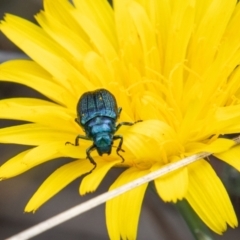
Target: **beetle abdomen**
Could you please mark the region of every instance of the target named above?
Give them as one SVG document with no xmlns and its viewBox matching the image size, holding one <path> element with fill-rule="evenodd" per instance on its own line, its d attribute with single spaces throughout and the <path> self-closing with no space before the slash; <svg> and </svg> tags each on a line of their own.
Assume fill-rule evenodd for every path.
<svg viewBox="0 0 240 240">
<path fill-rule="evenodd" d="M 116 100 L 115 98 L 108 90 L 104 89 L 101 89 L 93 91 L 84 93 L 79 100 L 77 107 L 77 111 L 79 116 L 79 120 L 81 125 L 85 125 L 85 123 L 94 118 L 98 116 L 104 116 L 109 117 L 115 120 L 117 119 L 118 115 L 118 110 Z"/>
</svg>

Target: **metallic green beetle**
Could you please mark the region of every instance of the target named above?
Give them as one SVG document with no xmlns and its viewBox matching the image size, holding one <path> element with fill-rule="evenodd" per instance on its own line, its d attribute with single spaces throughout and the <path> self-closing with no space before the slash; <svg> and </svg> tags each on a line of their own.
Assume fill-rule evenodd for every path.
<svg viewBox="0 0 240 240">
<path fill-rule="evenodd" d="M 123 157 L 119 153 L 119 151 L 124 151 L 122 148 L 123 141 L 123 137 L 120 135 L 114 135 L 119 128 L 123 125 L 127 125 L 130 126 L 134 124 L 130 122 L 123 122 L 116 124 L 117 120 L 120 116 L 122 108 L 118 108 L 116 100 L 113 94 L 111 94 L 108 90 L 104 89 L 98 89 L 98 90 L 86 92 L 80 98 L 77 105 L 77 112 L 78 116 L 75 120 L 83 129 L 86 135 L 78 135 L 75 140 L 75 146 L 79 146 L 79 139 L 91 140 L 93 143 L 86 151 L 87 157 L 94 166 L 91 172 L 95 169 L 96 163 L 90 154 L 93 150 L 97 150 L 98 154 L 101 156 L 105 153 L 109 155 L 111 152 L 114 140 L 120 140 L 116 151 L 123 161 L 124 161 Z"/>
</svg>

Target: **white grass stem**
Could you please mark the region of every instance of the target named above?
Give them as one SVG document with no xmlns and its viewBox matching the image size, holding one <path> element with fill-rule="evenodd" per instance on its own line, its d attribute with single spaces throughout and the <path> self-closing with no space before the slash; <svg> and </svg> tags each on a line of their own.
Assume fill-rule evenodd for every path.
<svg viewBox="0 0 240 240">
<path fill-rule="evenodd" d="M 173 171 L 180 168 L 190 164 L 200 159 L 205 158 L 212 153 L 203 152 L 183 159 L 179 161 L 165 166 L 153 172 L 135 180 L 120 187 L 110 191 L 102 194 L 92 199 L 78 205 L 55 216 L 30 228 L 15 235 L 6 240 L 24 240 L 29 239 L 60 224 L 77 216 L 99 205 L 104 203 L 109 200 L 143 184 L 151 181 L 157 178 Z M 236 137 L 238 138 L 233 139 L 236 143 L 240 143 L 240 137 Z"/>
</svg>

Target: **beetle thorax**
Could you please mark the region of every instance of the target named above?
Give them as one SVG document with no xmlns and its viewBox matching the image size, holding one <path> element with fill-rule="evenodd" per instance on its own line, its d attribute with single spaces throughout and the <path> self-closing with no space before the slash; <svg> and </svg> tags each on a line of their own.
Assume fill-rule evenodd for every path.
<svg viewBox="0 0 240 240">
<path fill-rule="evenodd" d="M 113 141 L 113 136 L 116 130 L 115 124 L 115 120 L 111 118 L 103 116 L 99 116 L 92 119 L 88 122 L 86 123 L 85 128 L 86 134 L 91 138 L 92 138 L 98 152 L 100 156 L 101 155 L 105 153 L 110 154 L 111 152 L 112 145 Z"/>
</svg>

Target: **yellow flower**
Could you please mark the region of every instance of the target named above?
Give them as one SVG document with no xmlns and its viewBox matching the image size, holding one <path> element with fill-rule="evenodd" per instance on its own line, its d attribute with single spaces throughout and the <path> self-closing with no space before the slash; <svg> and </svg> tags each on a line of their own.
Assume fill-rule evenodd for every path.
<svg viewBox="0 0 240 240">
<path fill-rule="evenodd" d="M 0 101 L 0 118 L 24 120 L 30 123 L 0 129 L 0 142 L 29 145 L 34 147 L 17 155 L 0 167 L 0 178 L 5 179 L 16 176 L 44 162 L 66 155 L 75 159 L 56 170 L 40 187 L 26 206 L 25 211 L 34 211 L 72 181 L 91 170 L 93 166 L 86 157 L 86 150 L 93 142 L 80 139 L 80 146 L 64 145 L 68 141 L 73 142 L 78 134 L 85 134 L 74 120 L 76 116 L 76 106 L 80 96 L 85 92 L 105 87 L 116 97 L 118 104 L 123 108 L 119 122 L 144 120 L 132 126 L 123 126 L 118 132 L 123 135 L 124 164 L 113 147 L 112 155 L 99 156 L 95 150 L 92 155 L 97 165 L 96 169 L 84 178 L 79 189 L 80 195 L 95 191 L 109 169 L 115 166 L 123 166 L 128 167 L 112 185 L 111 189 L 133 180 L 172 162 L 176 162 L 182 158 L 203 151 L 211 152 L 240 171 L 240 146 L 232 147 L 235 142 L 219 137 L 223 134 L 240 132 L 240 47 L 240 5 L 233 0 L 185 0 L 115 0 L 113 10 L 105 0 L 74 0 L 72 5 L 66 0 L 44 0 L 44 10 L 36 16 L 40 27 L 16 16 L 6 15 L 0 26 L 1 31 L 29 56 L 33 60 L 15 60 L 0 64 L 0 79 L 23 84 L 35 89 L 51 100 L 23 98 L 4 99 Z M 237 219 L 225 188 L 207 160 L 203 159 L 154 181 L 159 196 L 165 201 L 175 202 L 185 198 L 204 222 L 214 231 L 220 234 L 227 229 L 227 224 L 233 227 L 237 226 Z M 147 186 L 146 184 L 108 202 L 106 208 L 106 219 L 110 239 L 136 239 L 138 221 L 142 202 Z M 124 223 L 127 217 L 128 224 Z"/>
</svg>

